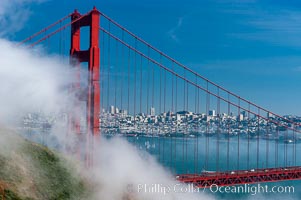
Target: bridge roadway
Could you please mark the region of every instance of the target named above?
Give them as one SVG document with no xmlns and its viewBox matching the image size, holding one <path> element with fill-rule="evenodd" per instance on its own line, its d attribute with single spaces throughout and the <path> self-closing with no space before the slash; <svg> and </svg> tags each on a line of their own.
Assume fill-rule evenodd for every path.
<svg viewBox="0 0 301 200">
<path fill-rule="evenodd" d="M 176 176 L 176 179 L 181 182 L 189 184 L 193 184 L 196 187 L 202 188 L 209 187 L 214 184 L 221 186 L 227 186 L 245 184 L 252 184 L 260 182 L 275 182 L 289 180 L 296 180 L 301 179 L 301 165 L 296 167 L 285 167 L 277 168 L 255 169 L 248 170 L 228 171 L 220 172 L 210 171 L 206 171 L 199 174 L 181 174 Z"/>
</svg>

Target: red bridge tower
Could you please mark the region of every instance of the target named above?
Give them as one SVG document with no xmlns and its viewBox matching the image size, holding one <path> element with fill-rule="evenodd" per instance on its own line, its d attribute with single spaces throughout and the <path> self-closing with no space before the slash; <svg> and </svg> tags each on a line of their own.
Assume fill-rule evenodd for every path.
<svg viewBox="0 0 301 200">
<path fill-rule="evenodd" d="M 72 88 L 77 91 L 81 90 L 80 89 L 80 63 L 84 62 L 88 62 L 88 88 L 86 96 L 87 127 L 87 141 L 86 145 L 87 147 L 86 158 L 87 166 L 91 166 L 93 161 L 93 147 L 94 139 L 99 138 L 100 133 L 99 126 L 100 102 L 100 86 L 99 79 L 100 59 L 99 36 L 100 12 L 95 8 L 88 14 L 82 17 L 80 13 L 76 9 L 71 16 L 71 21 L 77 20 L 71 27 L 71 41 L 70 60 L 71 64 L 77 68 L 77 81 Z M 90 26 L 90 45 L 88 50 L 80 50 L 80 29 L 85 26 Z M 80 133 L 80 121 L 78 117 L 72 116 L 73 127 L 76 133 Z"/>
</svg>

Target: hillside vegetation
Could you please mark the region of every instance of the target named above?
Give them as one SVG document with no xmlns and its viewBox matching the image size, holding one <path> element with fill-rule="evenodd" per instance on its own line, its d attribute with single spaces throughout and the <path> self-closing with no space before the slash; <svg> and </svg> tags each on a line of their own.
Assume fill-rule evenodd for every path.
<svg viewBox="0 0 301 200">
<path fill-rule="evenodd" d="M 72 169 L 70 162 L 57 153 L 52 151 L 45 147 L 35 143 L 25 140 L 12 131 L 5 129 L 0 129 L 0 200 L 65 200 L 69 199 L 73 200 L 82 199 L 89 199 L 88 195 L 87 184 L 81 176 L 77 174 L 75 169 Z"/>
</svg>

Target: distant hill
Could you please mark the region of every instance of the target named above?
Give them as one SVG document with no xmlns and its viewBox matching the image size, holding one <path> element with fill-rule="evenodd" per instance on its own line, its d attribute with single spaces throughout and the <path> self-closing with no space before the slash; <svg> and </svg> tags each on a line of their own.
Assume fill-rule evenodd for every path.
<svg viewBox="0 0 301 200">
<path fill-rule="evenodd" d="M 66 200 L 89 199 L 88 195 L 87 184 L 76 172 L 76 170 L 71 168 L 71 163 L 57 153 L 52 151 L 47 148 L 35 143 L 33 143 L 22 138 L 12 131 L 0 128 L 0 200 Z"/>
</svg>

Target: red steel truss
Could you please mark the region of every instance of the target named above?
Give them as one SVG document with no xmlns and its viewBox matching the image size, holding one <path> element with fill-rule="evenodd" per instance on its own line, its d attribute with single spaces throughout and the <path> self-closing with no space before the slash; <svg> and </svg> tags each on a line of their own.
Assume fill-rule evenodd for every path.
<svg viewBox="0 0 301 200">
<path fill-rule="evenodd" d="M 301 179 L 301 167 L 287 167 L 285 168 L 271 168 L 254 170 L 225 171 L 227 172 L 204 172 L 200 174 L 183 174 L 176 177 L 178 181 L 183 182 L 188 184 L 192 184 L 196 187 L 204 188 L 205 187 L 210 187 L 211 185 L 226 186 L 244 184 L 252 184 L 260 182 L 275 182 L 289 180 L 296 180 Z"/>
</svg>

